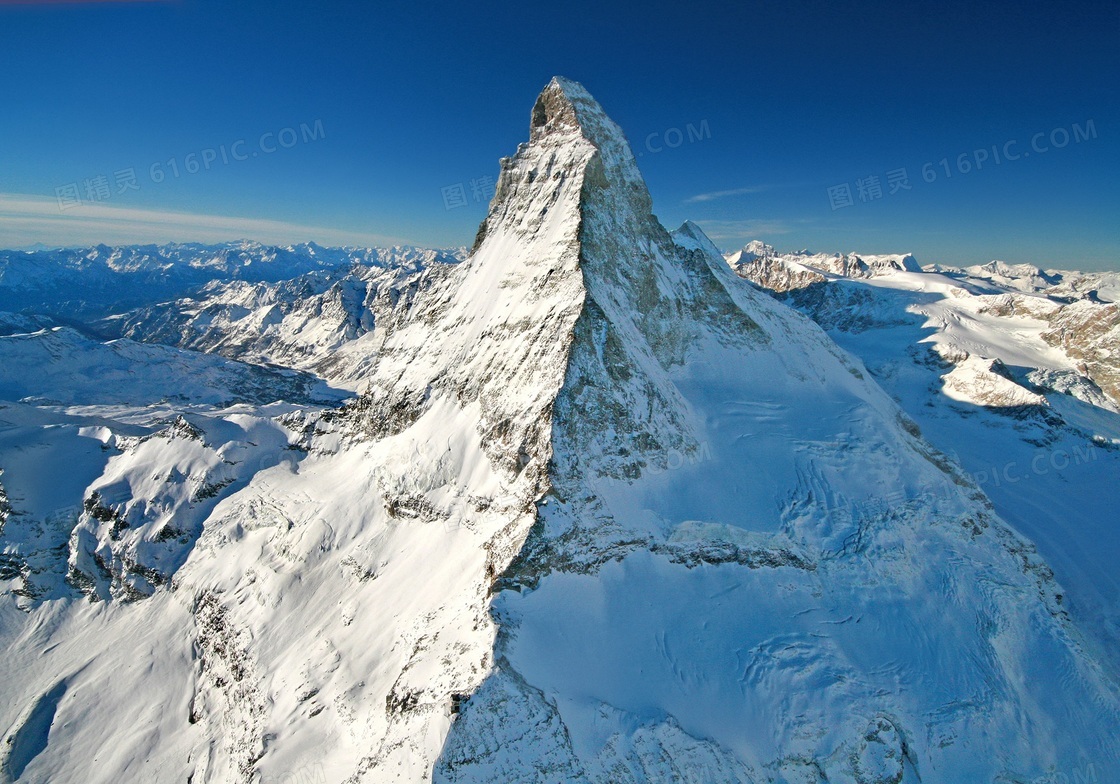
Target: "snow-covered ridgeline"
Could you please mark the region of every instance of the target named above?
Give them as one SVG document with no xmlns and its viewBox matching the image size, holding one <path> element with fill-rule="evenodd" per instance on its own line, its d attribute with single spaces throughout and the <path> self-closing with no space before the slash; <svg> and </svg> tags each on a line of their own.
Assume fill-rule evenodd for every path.
<svg viewBox="0 0 1120 784">
<path fill-rule="evenodd" d="M 1025 781 L 1092 760 L 1103 766 L 1117 761 L 1118 693 L 1064 612 L 1062 589 L 1031 544 L 1007 528 L 969 476 L 934 448 L 860 364 L 812 322 L 739 279 L 692 223 L 671 235 L 658 224 L 625 137 L 580 85 L 557 78 L 543 91 L 532 111 L 530 141 L 503 163 L 497 194 L 468 261 L 421 267 L 346 295 L 330 281 L 308 300 L 336 291 L 347 306 L 244 323 L 244 335 L 278 329 L 269 345 L 226 340 L 241 319 L 219 309 L 211 347 L 307 359 L 322 351 L 363 393 L 337 412 L 306 406 L 206 412 L 130 438 L 106 425 L 70 423 L 67 446 L 88 441 L 96 499 L 82 508 L 68 546 L 87 541 L 143 552 L 173 519 L 193 522 L 181 565 L 142 602 L 116 584 L 146 577 L 123 561 L 117 579 L 78 588 L 108 601 L 52 600 L 0 606 L 5 776 L 49 779 L 247 781 L 321 770 L 329 781 L 894 781 Z M 360 330 L 345 331 L 351 305 L 374 313 Z M 253 314 L 273 290 L 238 288 Z M 22 427 L 54 411 L 18 404 Z M 204 306 L 188 320 L 205 335 Z M 33 500 L 27 482 L 13 506 Z M 210 474 L 206 492 L 185 492 Z"/>
</svg>

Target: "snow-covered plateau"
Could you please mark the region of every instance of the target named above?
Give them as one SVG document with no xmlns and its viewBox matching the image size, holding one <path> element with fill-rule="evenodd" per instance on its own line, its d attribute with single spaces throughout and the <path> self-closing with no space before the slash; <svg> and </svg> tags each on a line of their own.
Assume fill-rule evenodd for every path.
<svg viewBox="0 0 1120 784">
<path fill-rule="evenodd" d="M 964 269 L 921 265 L 910 255 L 780 253 L 758 241 L 725 258 L 695 223 L 663 229 L 622 132 L 580 84 L 556 77 L 532 106 L 529 140 L 502 162 L 496 194 L 471 250 L 176 245 L 0 253 L 0 661 L 0 782 L 741 782 L 745 784 L 1016 784 L 1120 780 L 1120 542 L 1115 511 L 1120 505 L 1120 275 L 992 264 Z"/>
</svg>

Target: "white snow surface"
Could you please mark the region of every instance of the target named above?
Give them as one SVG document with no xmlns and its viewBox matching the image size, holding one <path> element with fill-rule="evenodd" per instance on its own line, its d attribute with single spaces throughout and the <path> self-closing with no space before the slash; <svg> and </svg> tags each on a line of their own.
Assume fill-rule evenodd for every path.
<svg viewBox="0 0 1120 784">
<path fill-rule="evenodd" d="M 1106 296 L 1120 281 L 1118 273 L 1080 273 L 993 262 L 964 270 L 932 264 L 919 273 L 897 271 L 863 279 L 818 272 L 820 278 L 803 284 L 806 254 L 779 254 L 770 249 L 761 264 L 735 268 L 816 319 L 843 347 L 860 357 L 870 372 L 919 425 L 926 438 L 959 461 L 989 497 L 999 515 L 1036 543 L 1064 590 L 1063 606 L 1076 618 L 1098 656 L 1115 675 L 1120 670 L 1120 585 L 1113 566 L 1120 555 L 1120 536 L 1115 511 L 1120 502 L 1120 413 L 1116 392 L 1117 305 Z"/>
<path fill-rule="evenodd" d="M 249 359 L 279 358 L 362 393 L 336 409 L 325 386 L 301 400 L 260 398 L 230 385 L 231 361 L 127 341 L 103 343 L 59 330 L 0 337 L 0 353 L 51 368 L 0 383 L 0 457 L 2 570 L 0 780 L 71 782 L 171 781 L 712 782 L 1031 782 L 1093 764 L 1103 772 L 1120 763 L 1120 695 L 1109 659 L 1032 543 L 1009 526 L 975 480 L 928 440 L 869 370 L 809 319 L 737 277 L 694 223 L 671 234 L 661 227 L 623 134 L 579 84 L 554 78 L 533 106 L 529 141 L 503 162 L 497 192 L 469 259 L 310 282 L 306 304 L 258 319 L 276 289 L 234 283 L 209 304 L 176 307 L 209 350 Z M 1008 365 L 1039 353 L 1030 331 L 993 342 L 978 311 L 952 338 Z M 913 296 L 907 281 L 925 279 L 911 256 L 863 257 L 841 268 Z M 112 396 L 84 376 L 114 363 L 159 375 Z M 1077 401 L 1079 426 L 1108 425 L 1113 412 Z M 1058 351 L 1035 369 L 1070 370 Z M 994 361 L 974 369 L 1015 385 Z M 869 298 L 869 313 L 899 314 Z M 208 332 L 207 311 L 227 325 Z"/>
</svg>

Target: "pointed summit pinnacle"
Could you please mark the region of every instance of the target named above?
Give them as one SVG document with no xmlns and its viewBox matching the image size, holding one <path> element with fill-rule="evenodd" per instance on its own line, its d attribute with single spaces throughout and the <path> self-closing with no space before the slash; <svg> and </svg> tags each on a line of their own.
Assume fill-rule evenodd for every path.
<svg viewBox="0 0 1120 784">
<path fill-rule="evenodd" d="M 569 198 L 564 202 L 571 211 L 571 226 L 579 226 L 579 216 L 591 191 L 609 190 L 613 195 L 612 203 L 629 202 L 634 213 L 646 217 L 652 217 L 652 203 L 624 133 L 608 116 L 586 89 L 577 82 L 557 76 L 540 93 L 532 109 L 529 142 L 519 146 L 516 156 L 502 159 L 500 176 L 488 214 L 480 226 L 472 252 L 477 251 L 485 238 L 493 234 L 500 224 L 525 228 L 536 225 L 547 212 L 555 216 L 562 212 L 556 201 L 560 185 Z"/>
<path fill-rule="evenodd" d="M 629 182 L 642 181 L 634 157 L 622 129 L 612 121 L 600 105 L 581 84 L 560 76 L 555 76 L 539 95 L 533 107 L 530 129 L 530 144 L 537 143 L 555 137 L 567 141 L 574 135 L 580 136 L 593 144 L 600 152 L 607 170 Z"/>
<path fill-rule="evenodd" d="M 609 169 L 614 165 L 620 165 L 627 169 L 627 179 L 639 178 L 634 157 L 622 129 L 611 119 L 591 94 L 579 83 L 556 75 L 539 95 L 533 107 L 530 129 L 530 143 L 535 143 L 554 136 L 567 140 L 572 134 L 578 134 L 598 148 L 604 157 Z"/>
<path fill-rule="evenodd" d="M 544 136 L 556 133 L 566 134 L 581 129 L 591 114 L 602 116 L 603 110 L 581 84 L 556 75 L 539 95 L 533 107 L 530 131 L 530 141 L 536 141 Z"/>
</svg>

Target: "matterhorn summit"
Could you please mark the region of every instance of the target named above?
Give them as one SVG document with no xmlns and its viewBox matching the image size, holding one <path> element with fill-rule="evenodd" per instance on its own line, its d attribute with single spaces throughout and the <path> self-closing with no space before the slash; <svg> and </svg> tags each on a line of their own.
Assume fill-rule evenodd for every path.
<svg viewBox="0 0 1120 784">
<path fill-rule="evenodd" d="M 558 76 L 545 87 L 530 112 L 529 138 L 502 166 L 494 199 L 465 260 L 428 259 L 403 273 L 366 278 L 358 328 L 301 366 L 360 394 L 339 404 L 309 382 L 300 401 L 231 404 L 220 394 L 176 417 L 88 407 L 52 424 L 41 455 L 79 454 L 74 482 L 51 490 L 4 472 L 6 536 L 23 536 L 2 565 L 21 588 L 2 604 L 3 781 L 654 782 L 1027 782 L 1094 761 L 1099 770 L 1117 764 L 1120 693 L 1063 607 L 1063 590 L 1032 544 L 1009 528 L 968 475 L 934 447 L 860 362 L 809 319 L 740 278 L 696 224 L 662 228 L 625 136 L 581 85 Z M 20 402 L 2 416 L 28 433 L 40 426 L 41 410 Z M 70 515 L 47 515 L 46 492 L 72 494 Z M 755 263 L 774 255 L 762 245 L 746 249 Z M 908 255 L 878 266 L 916 269 Z"/>
</svg>

